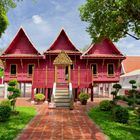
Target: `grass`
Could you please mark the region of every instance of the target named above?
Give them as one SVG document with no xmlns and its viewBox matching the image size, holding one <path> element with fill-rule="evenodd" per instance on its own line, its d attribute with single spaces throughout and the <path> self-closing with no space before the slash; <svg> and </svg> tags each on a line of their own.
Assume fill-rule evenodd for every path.
<svg viewBox="0 0 140 140">
<path fill-rule="evenodd" d="M 17 135 L 26 125 L 31 119 L 35 116 L 36 112 L 35 108 L 31 107 L 17 107 L 16 110 L 20 112 L 19 113 L 18 115 L 12 115 L 7 122 L 0 122 L 0 140 L 13 140 Z"/>
<path fill-rule="evenodd" d="M 105 134 L 109 136 L 111 140 L 140 140 L 140 125 L 138 125 L 137 120 L 136 122 L 137 118 L 137 117 L 131 110 L 129 111 L 130 117 L 128 124 L 121 124 L 113 121 L 112 115 L 111 112 L 106 112 L 100 111 L 99 107 L 95 107 L 91 109 L 88 113 L 88 114 L 95 123 L 96 121 L 96 124 L 98 124 Z"/>
</svg>

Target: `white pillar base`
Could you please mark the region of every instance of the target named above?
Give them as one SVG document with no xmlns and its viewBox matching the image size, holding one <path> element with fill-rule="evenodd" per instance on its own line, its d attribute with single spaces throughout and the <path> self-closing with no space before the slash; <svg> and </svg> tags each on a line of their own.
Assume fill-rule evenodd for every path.
<svg viewBox="0 0 140 140">
<path fill-rule="evenodd" d="M 36 101 L 31 101 L 31 104 L 34 104 L 35 102 Z"/>
<path fill-rule="evenodd" d="M 7 90 L 8 84 L 6 83 L 4 83 L 4 98 L 7 99 L 8 91 Z"/>
<path fill-rule="evenodd" d="M 47 104 L 48 104 L 48 101 L 43 102 Z"/>
</svg>

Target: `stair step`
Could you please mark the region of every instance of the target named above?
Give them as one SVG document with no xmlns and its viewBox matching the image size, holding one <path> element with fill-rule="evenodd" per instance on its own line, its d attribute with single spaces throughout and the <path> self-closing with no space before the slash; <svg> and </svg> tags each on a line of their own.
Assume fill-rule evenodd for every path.
<svg viewBox="0 0 140 140">
<path fill-rule="evenodd" d="M 65 99 L 61 98 L 55 98 L 54 101 L 56 103 L 70 103 L 70 99 L 69 98 Z"/>
<path fill-rule="evenodd" d="M 55 93 L 55 96 L 69 96 L 69 94 L 67 93 Z"/>
<path fill-rule="evenodd" d="M 56 91 L 61 92 L 68 92 L 68 89 L 56 89 Z"/>
<path fill-rule="evenodd" d="M 70 107 L 70 103 L 55 103 L 56 107 Z"/>
<path fill-rule="evenodd" d="M 58 99 L 69 99 L 70 98 L 69 95 L 64 95 L 66 96 L 60 95 L 55 95 L 55 97 L 53 98 Z"/>
</svg>

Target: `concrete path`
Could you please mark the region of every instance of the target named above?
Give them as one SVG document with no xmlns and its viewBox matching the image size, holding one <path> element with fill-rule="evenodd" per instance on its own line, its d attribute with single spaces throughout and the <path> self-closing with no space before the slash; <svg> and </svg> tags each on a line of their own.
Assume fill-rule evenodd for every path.
<svg viewBox="0 0 140 140">
<path fill-rule="evenodd" d="M 83 106 L 78 103 L 75 103 L 75 107 L 74 110 L 64 109 L 48 109 L 48 106 L 45 104 L 41 105 L 37 107 L 38 111 L 38 113 L 37 115 L 28 125 L 16 139 L 17 140 L 106 140 L 107 138 L 100 130 L 100 129 L 96 127 L 96 126 L 89 118 L 86 113 L 88 109 L 92 106 L 93 106 L 93 103 L 89 102 L 87 106 Z"/>
</svg>

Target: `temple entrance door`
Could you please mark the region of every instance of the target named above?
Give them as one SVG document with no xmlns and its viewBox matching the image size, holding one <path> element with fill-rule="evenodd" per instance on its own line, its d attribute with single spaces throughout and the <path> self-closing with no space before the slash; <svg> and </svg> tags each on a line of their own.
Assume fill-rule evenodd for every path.
<svg viewBox="0 0 140 140">
<path fill-rule="evenodd" d="M 65 66 L 58 66 L 57 69 L 57 82 L 60 83 L 65 83 L 66 82 L 65 77 Z"/>
</svg>

